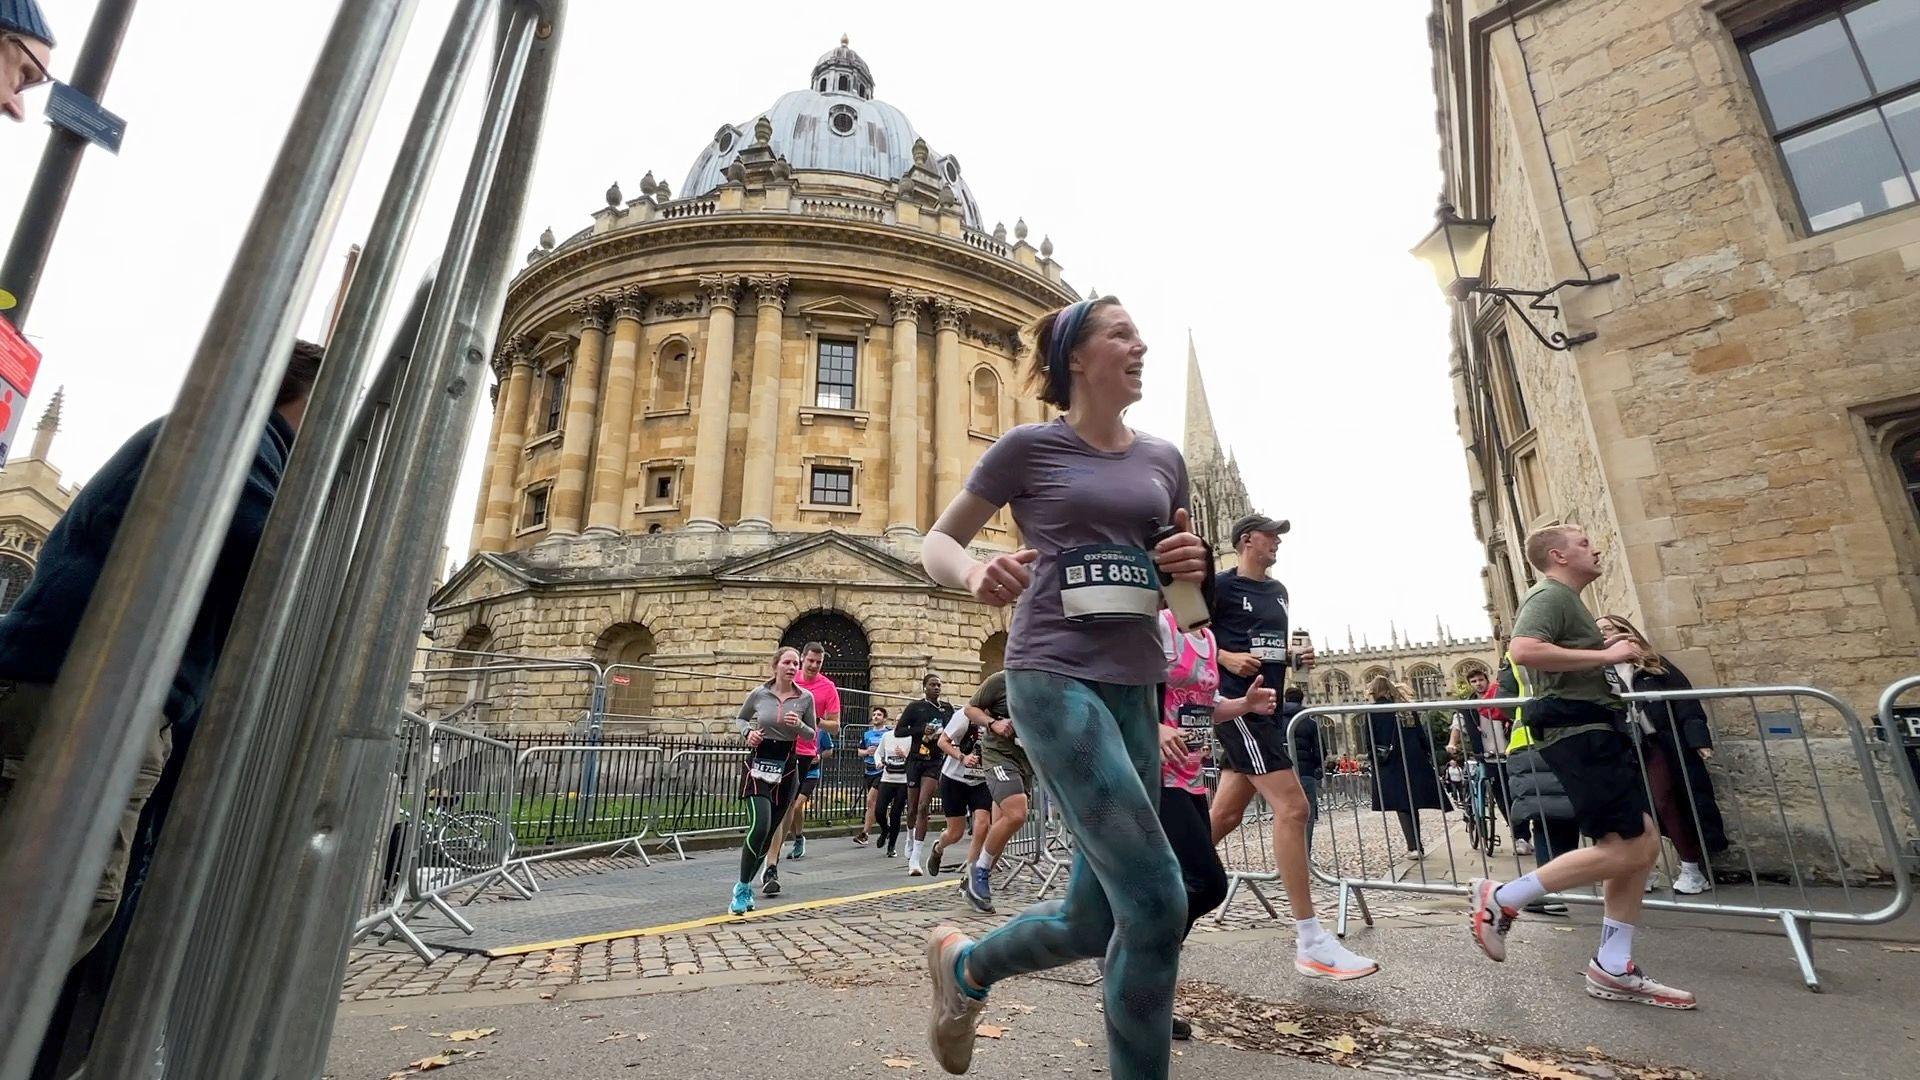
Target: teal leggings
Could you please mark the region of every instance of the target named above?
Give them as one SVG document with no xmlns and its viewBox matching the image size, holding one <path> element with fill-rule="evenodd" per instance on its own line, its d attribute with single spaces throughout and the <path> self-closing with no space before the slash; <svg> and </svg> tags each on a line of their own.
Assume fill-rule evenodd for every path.
<svg viewBox="0 0 1920 1080">
<path fill-rule="evenodd" d="M 1164 1080 L 1170 1069 L 1172 1008 L 1187 902 L 1181 871 L 1159 821 L 1159 721 L 1155 687 L 1103 684 L 1028 669 L 1005 672 L 1010 711 L 1018 720 L 1021 743 L 1074 836 L 1075 855 L 1065 897 L 1038 903 L 976 942 L 965 959 L 965 973 L 979 986 L 1089 958 L 1106 957 L 1105 1009 L 1111 1080 Z"/>
</svg>

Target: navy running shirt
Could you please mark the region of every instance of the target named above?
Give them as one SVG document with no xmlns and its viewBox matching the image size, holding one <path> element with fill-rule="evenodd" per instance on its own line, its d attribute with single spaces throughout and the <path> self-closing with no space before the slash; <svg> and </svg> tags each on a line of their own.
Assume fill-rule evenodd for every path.
<svg viewBox="0 0 1920 1080">
<path fill-rule="evenodd" d="M 1280 582 L 1270 579 L 1256 581 L 1229 570 L 1216 574 L 1211 628 L 1221 651 L 1263 654 L 1261 672 L 1264 676 L 1264 686 L 1278 692 L 1283 689 L 1287 664 L 1285 651 L 1289 629 L 1288 592 Z M 1252 678 L 1238 675 L 1221 664 L 1219 695 L 1229 699 L 1244 696 Z"/>
</svg>

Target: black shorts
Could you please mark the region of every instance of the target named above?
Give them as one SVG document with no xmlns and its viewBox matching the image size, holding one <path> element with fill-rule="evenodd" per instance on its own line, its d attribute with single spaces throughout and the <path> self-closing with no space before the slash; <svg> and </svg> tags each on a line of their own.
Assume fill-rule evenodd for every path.
<svg viewBox="0 0 1920 1080">
<path fill-rule="evenodd" d="M 1222 768 L 1248 775 L 1260 775 L 1293 769 L 1293 763 L 1287 750 L 1284 729 L 1273 716 L 1247 715 L 1214 726 L 1214 735 L 1226 755 Z"/>
<path fill-rule="evenodd" d="M 1596 841 L 1612 833 L 1628 839 L 1642 835 L 1649 806 L 1635 751 L 1628 736 L 1618 731 L 1592 731 L 1574 733 L 1549 744 L 1539 745 L 1538 750 L 1571 801 L 1580 832 Z"/>
<path fill-rule="evenodd" d="M 924 779 L 930 777 L 938 778 L 939 770 L 944 759 L 936 760 L 930 757 L 922 759 L 916 756 L 909 759 L 906 776 L 909 785 L 916 786 Z"/>
<path fill-rule="evenodd" d="M 862 788 L 862 794 L 873 790 L 878 787 L 881 781 L 882 773 L 865 773 Z"/>
<path fill-rule="evenodd" d="M 962 818 L 974 812 L 990 812 L 993 801 L 985 783 L 971 784 L 943 775 L 940 779 L 940 790 L 945 815 L 949 818 Z"/>
<path fill-rule="evenodd" d="M 820 776 L 804 776 L 800 781 L 798 791 L 800 797 L 811 799 L 820 781 Z"/>
</svg>

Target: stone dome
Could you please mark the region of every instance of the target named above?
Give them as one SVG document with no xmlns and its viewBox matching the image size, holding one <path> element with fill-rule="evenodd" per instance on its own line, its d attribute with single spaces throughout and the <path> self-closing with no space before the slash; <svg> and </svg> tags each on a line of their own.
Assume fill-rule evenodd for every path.
<svg viewBox="0 0 1920 1080">
<path fill-rule="evenodd" d="M 763 115 L 772 125 L 770 149 L 796 171 L 813 170 L 845 173 L 894 182 L 914 167 L 914 146 L 921 138 L 903 112 L 891 105 L 873 98 L 870 68 L 843 38 L 841 45 L 822 55 L 813 68 L 808 87 L 783 94 L 769 109 L 740 123 L 722 126 L 695 160 L 679 192 L 682 198 L 707 195 L 727 182 L 726 173 L 741 151 L 753 142 L 755 122 Z M 968 228 L 982 229 L 978 206 L 962 175 L 957 158 L 930 151 L 926 164 L 952 192 Z"/>
</svg>

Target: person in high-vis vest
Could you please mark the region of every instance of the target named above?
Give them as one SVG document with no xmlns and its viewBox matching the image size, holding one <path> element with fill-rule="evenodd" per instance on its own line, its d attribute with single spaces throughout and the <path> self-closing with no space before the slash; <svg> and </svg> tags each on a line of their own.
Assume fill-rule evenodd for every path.
<svg viewBox="0 0 1920 1080">
<path fill-rule="evenodd" d="M 1503 884 L 1485 878 L 1471 881 L 1470 933 L 1481 950 L 1494 961 L 1505 960 L 1507 933 L 1523 908 L 1547 895 L 1590 884 L 1603 885 L 1605 914 L 1599 949 L 1586 967 L 1586 992 L 1592 997 L 1677 1009 L 1695 1008 L 1695 995 L 1652 979 L 1632 958 L 1632 946 L 1647 879 L 1660 855 L 1660 837 L 1649 808 L 1635 750 L 1626 730 L 1626 705 L 1606 679 L 1606 669 L 1637 656 L 1636 643 L 1622 635 L 1608 639 L 1580 600 L 1580 592 L 1600 576 L 1600 553 L 1579 526 L 1557 525 L 1533 531 L 1524 544 L 1527 560 L 1543 576 L 1521 601 L 1508 647 L 1517 674 L 1532 692 L 1523 718 L 1534 745 L 1566 791 L 1582 833 L 1594 844 L 1559 854 L 1532 873 Z"/>
</svg>

